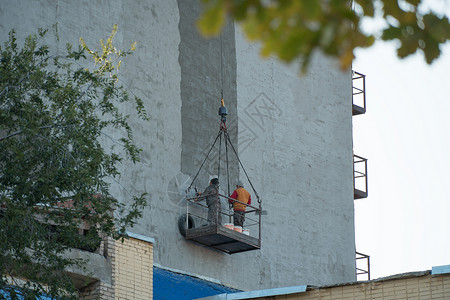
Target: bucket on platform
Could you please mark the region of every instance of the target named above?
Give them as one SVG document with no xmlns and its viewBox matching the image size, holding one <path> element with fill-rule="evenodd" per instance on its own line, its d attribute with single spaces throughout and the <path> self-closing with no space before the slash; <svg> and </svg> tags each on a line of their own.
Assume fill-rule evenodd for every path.
<svg viewBox="0 0 450 300">
<path fill-rule="evenodd" d="M 224 226 L 226 228 L 231 229 L 229 230 L 234 230 L 234 224 L 232 223 L 225 223 Z"/>
<path fill-rule="evenodd" d="M 243 234 L 248 235 L 249 235 L 249 229 L 243 229 L 242 232 Z"/>
<path fill-rule="evenodd" d="M 240 226 L 234 226 L 234 230 L 238 232 L 242 233 L 242 227 Z"/>
</svg>

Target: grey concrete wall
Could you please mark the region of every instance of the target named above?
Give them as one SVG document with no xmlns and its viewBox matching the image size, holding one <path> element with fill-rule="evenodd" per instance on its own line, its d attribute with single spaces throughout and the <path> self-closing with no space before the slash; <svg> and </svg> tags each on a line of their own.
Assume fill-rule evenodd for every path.
<svg viewBox="0 0 450 300">
<path fill-rule="evenodd" d="M 340 72 L 335 63 L 320 56 L 316 56 L 308 76 L 299 78 L 297 66 L 285 66 L 272 59 L 263 61 L 259 58 L 257 46 L 246 42 L 237 28 L 228 26 L 222 39 L 224 97 L 230 113 L 228 124 L 235 144 L 268 213 L 263 220 L 262 250 L 232 255 L 216 252 L 185 240 L 178 232 L 177 219 L 184 210 L 184 201 L 180 192 L 191 180 L 202 157 L 218 131 L 220 119 L 217 114 L 222 84 L 220 77 L 220 39 L 204 40 L 195 32 L 194 22 L 199 10 L 197 2 L 192 0 L 148 1 L 76 1 L 64 0 L 42 1 L 8 0 L 0 2 L 0 42 L 6 40 L 8 31 L 15 27 L 19 37 L 32 32 L 39 27 L 50 27 L 57 22 L 61 40 L 49 39 L 57 47 L 64 48 L 66 41 L 76 42 L 82 36 L 90 46 L 108 36 L 115 22 L 120 26 L 116 40 L 118 47 L 124 48 L 133 41 L 139 42 L 135 54 L 125 61 L 121 73 L 130 90 L 143 99 L 151 117 L 150 123 L 133 120 L 136 142 L 144 148 L 139 165 L 123 163 L 121 176 L 113 186 L 114 195 L 126 203 L 132 193 L 149 192 L 149 206 L 144 212 L 144 218 L 130 231 L 155 238 L 154 260 L 158 265 L 210 278 L 239 289 L 250 290 L 304 284 L 325 284 L 355 280 L 354 267 L 355 256 L 352 187 L 351 72 Z M 212 162 L 196 183 L 203 190 L 216 167 Z M 245 177 L 235 161 L 231 163 L 232 177 Z"/>
<path fill-rule="evenodd" d="M 181 98 L 182 102 L 181 111 L 182 137 L 181 170 L 184 174 L 196 174 L 219 132 L 220 118 L 218 114 L 222 93 L 230 118 L 226 121 L 231 125 L 235 124 L 237 114 L 236 75 L 236 58 L 234 28 L 233 24 L 229 24 L 224 30 L 224 34 L 217 38 L 205 39 L 196 30 L 195 23 L 200 14 L 200 5 L 193 5 L 193 1 L 177 0 L 180 16 L 179 29 L 180 33 L 179 60 L 181 71 Z M 222 187 L 226 187 L 226 171 L 224 142 L 222 146 L 220 156 L 222 160 L 219 168 L 218 164 L 220 140 L 218 140 L 201 170 L 194 184 L 205 186 L 211 175 L 219 175 Z M 238 163 L 234 155 L 229 154 L 229 174 L 235 179 L 238 175 Z M 233 143 L 237 143 L 237 126 L 231 126 L 228 130 Z"/>
<path fill-rule="evenodd" d="M 260 283 L 264 286 L 282 286 L 289 281 L 285 273 L 301 279 L 294 284 L 317 284 L 355 280 L 354 267 L 355 259 L 352 170 L 351 76 L 349 72 L 340 72 L 336 63 L 319 55 L 315 56 L 307 75 L 299 76 L 299 64 L 288 66 L 278 63 L 275 59 L 259 60 L 257 45 L 248 44 L 238 31 L 237 38 L 237 79 L 240 153 L 250 172 L 254 176 L 256 188 L 262 196 L 263 206 L 269 213 L 263 220 L 262 248 L 258 257 L 247 257 L 255 263 L 262 261 L 260 270 L 266 274 Z M 257 270 L 252 276 L 258 276 Z"/>
</svg>

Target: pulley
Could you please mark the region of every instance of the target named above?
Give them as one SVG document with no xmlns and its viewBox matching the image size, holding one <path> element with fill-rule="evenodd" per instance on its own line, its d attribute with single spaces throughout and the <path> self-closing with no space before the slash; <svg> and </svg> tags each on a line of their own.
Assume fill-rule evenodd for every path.
<svg viewBox="0 0 450 300">
<path fill-rule="evenodd" d="M 221 117 L 221 122 L 225 123 L 226 121 L 226 116 L 228 115 L 228 111 L 225 105 L 224 104 L 224 100 L 222 97 L 221 102 L 221 107 L 220 105 L 218 113 Z"/>
</svg>

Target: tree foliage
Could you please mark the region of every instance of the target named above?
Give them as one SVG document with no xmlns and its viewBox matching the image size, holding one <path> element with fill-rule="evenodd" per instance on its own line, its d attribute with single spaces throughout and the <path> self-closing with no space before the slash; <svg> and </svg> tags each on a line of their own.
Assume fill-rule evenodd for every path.
<svg viewBox="0 0 450 300">
<path fill-rule="evenodd" d="M 217 35 L 226 22 L 227 16 L 241 24 L 244 32 L 249 39 L 261 43 L 261 52 L 262 56 L 276 55 L 282 60 L 288 62 L 298 58 L 302 59 L 303 69 L 306 69 L 312 54 L 316 50 L 320 50 L 327 55 L 338 58 L 343 69 L 350 66 L 354 57 L 353 52 L 356 47 L 370 47 L 377 38 L 387 41 L 394 40 L 398 41 L 397 56 L 403 58 L 421 49 L 427 63 L 433 62 L 441 53 L 440 46 L 450 40 L 450 24 L 448 18 L 435 12 L 423 9 L 425 0 L 357 0 L 350 1 L 340 0 L 250 0 L 246 1 L 236 0 L 202 0 L 203 6 L 203 11 L 198 23 L 199 30 L 206 36 Z M 385 26 L 377 32 L 367 33 L 362 30 L 362 20 L 381 19 L 385 21 Z"/>
<path fill-rule="evenodd" d="M 52 53 L 49 47 L 42 42 L 46 34 L 45 29 L 27 37 L 23 47 L 19 47 L 14 31 L 10 32 L 9 38 L 0 49 L 0 270 L 1 277 L 0 287 L 13 297 L 20 295 L 32 299 L 44 292 L 55 297 L 74 295 L 74 286 L 62 271 L 70 266 L 84 267 L 85 262 L 62 255 L 69 249 L 95 250 L 104 235 L 118 238 L 124 235 L 126 228 L 134 225 L 146 203 L 145 194 L 130 197 L 127 201 L 119 201 L 110 195 L 110 186 L 119 174 L 118 165 L 126 158 L 138 163 L 140 150 L 133 142 L 133 133 L 128 121 L 130 116 L 122 113 L 120 107 L 128 102 L 134 102 L 137 116 L 147 121 L 147 116 L 141 99 L 129 95 L 119 79 L 118 72 L 121 60 L 133 50 L 122 51 L 115 48 L 112 41 L 118 27 L 115 26 L 111 35 L 104 43 L 101 39 L 101 50 L 90 50 L 83 40 L 76 50 L 68 43 L 63 55 Z M 118 148 L 106 146 L 98 140 L 109 130 L 123 136 L 114 144 L 121 144 Z M 86 229 L 80 234 L 80 224 Z"/>
</svg>

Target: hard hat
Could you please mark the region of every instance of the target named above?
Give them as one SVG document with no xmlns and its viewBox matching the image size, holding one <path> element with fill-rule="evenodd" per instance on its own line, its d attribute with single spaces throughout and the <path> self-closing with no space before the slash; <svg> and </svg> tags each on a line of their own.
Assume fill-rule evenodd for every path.
<svg viewBox="0 0 450 300">
<path fill-rule="evenodd" d="M 238 180 L 236 185 L 239 186 L 243 187 L 244 185 L 242 181 L 243 180 Z"/>
</svg>

